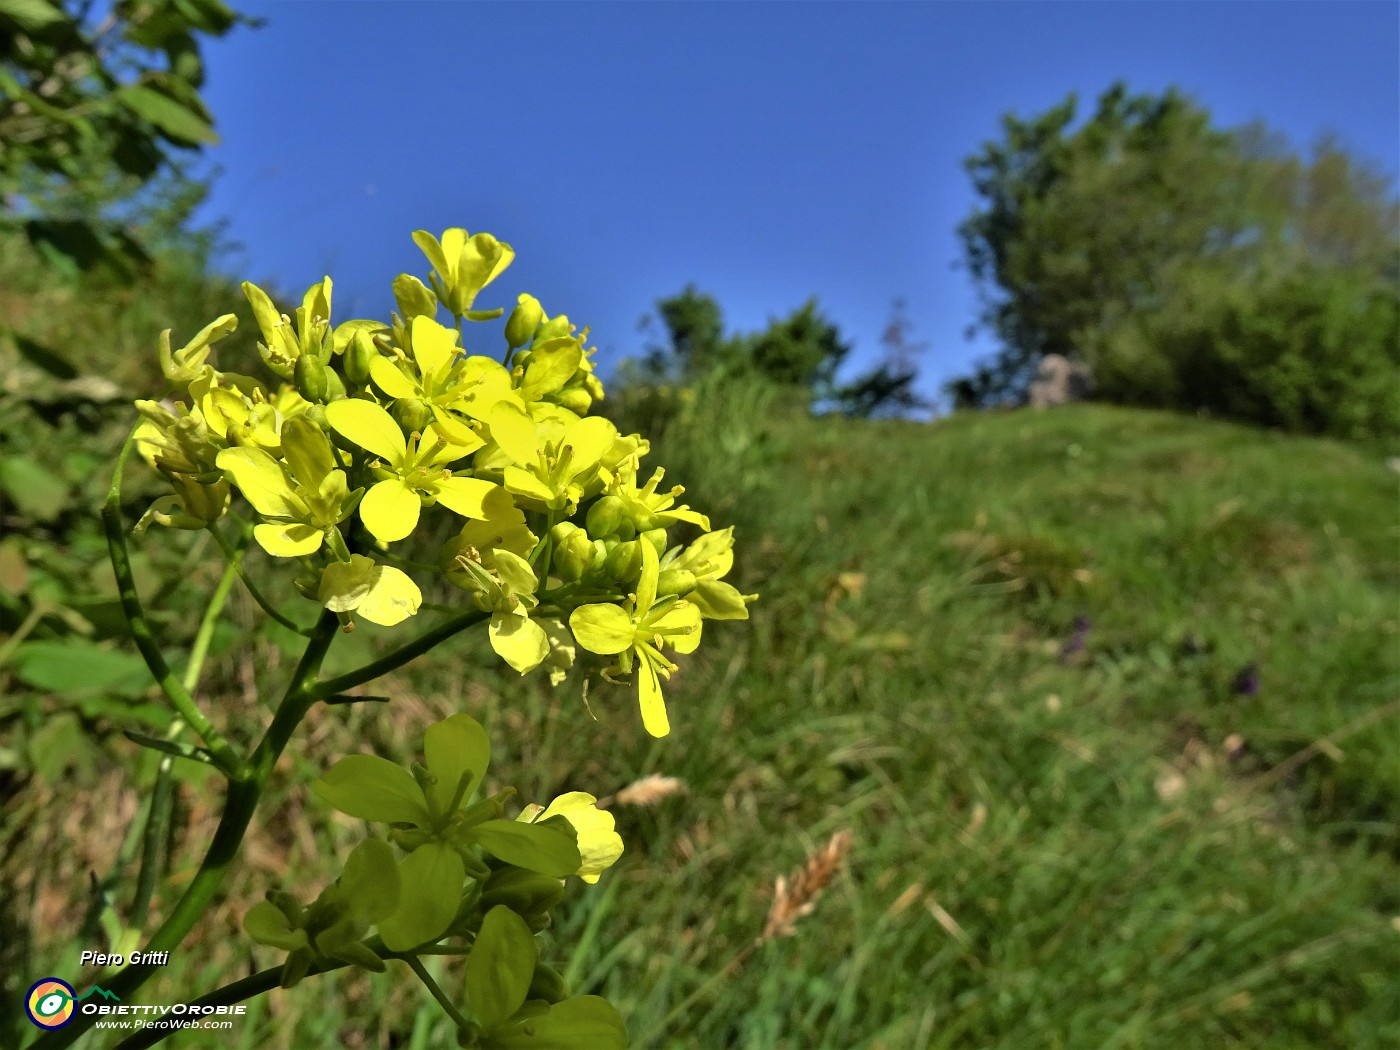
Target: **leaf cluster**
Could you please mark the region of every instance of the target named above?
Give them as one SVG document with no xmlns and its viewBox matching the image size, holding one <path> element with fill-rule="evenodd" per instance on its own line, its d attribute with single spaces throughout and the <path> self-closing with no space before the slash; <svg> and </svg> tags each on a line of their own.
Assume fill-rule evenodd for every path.
<svg viewBox="0 0 1400 1050">
<path fill-rule="evenodd" d="M 1102 95 L 1093 113 L 1076 126 L 1076 97 L 1032 119 L 1004 117 L 1001 139 L 987 143 L 965 163 L 980 203 L 959 229 L 970 272 L 984 293 L 983 324 L 1003 342 L 1000 354 L 948 387 L 956 403 L 969 406 L 1013 402 L 1021 397 L 1041 357 L 1051 353 L 1081 359 L 1094 371 L 1096 396 L 1109 401 L 1218 413 L 1246 421 L 1349 436 L 1386 432 L 1398 424 L 1379 378 L 1394 368 L 1392 304 L 1400 267 L 1400 208 L 1386 178 L 1325 138 L 1306 161 L 1260 124 L 1230 131 L 1216 128 L 1206 110 L 1174 89 L 1159 95 L 1131 95 L 1121 82 Z"/>
<path fill-rule="evenodd" d="M 86 268 L 101 264 L 127 269 L 149 262 L 145 244 L 113 214 L 113 206 L 130 199 L 177 164 L 177 156 L 216 142 L 212 118 L 199 94 L 204 81 L 201 41 L 223 36 L 244 20 L 220 0 L 123 0 L 100 10 L 91 2 L 61 3 L 51 0 L 0 0 L 0 188 L 5 222 L 22 228 L 33 244 L 58 266 Z"/>
</svg>

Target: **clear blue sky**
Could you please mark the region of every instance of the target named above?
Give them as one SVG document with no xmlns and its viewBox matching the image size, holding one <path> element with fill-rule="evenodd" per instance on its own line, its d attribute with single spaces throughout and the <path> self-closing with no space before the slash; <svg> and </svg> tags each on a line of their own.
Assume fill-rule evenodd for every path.
<svg viewBox="0 0 1400 1050">
<path fill-rule="evenodd" d="M 731 330 L 752 330 L 814 296 L 856 348 L 856 367 L 875 361 L 893 297 L 906 298 L 914 338 L 930 343 L 922 386 L 929 393 L 993 346 L 963 338 L 978 306 L 953 230 L 974 203 L 960 162 L 997 132 L 1002 113 L 1039 114 L 1075 90 L 1087 104 L 1119 77 L 1137 92 L 1182 88 L 1229 127 L 1260 117 L 1302 147 L 1328 130 L 1395 177 L 1400 162 L 1400 6 L 1393 2 L 1250 3 L 668 3 L 232 2 L 267 23 L 209 46 L 207 96 L 223 140 L 210 154 L 223 171 L 203 217 L 225 217 L 240 249 L 224 265 L 296 295 L 327 272 L 336 280 L 336 317 L 388 315 L 392 277 L 427 268 L 408 236 L 414 228 L 486 230 L 515 245 L 518 260 L 478 305 L 501 305 L 521 289 L 539 295 L 547 310 L 591 325 L 605 367 L 645 343 L 636 323 L 655 301 L 693 282 L 719 300 Z"/>
</svg>

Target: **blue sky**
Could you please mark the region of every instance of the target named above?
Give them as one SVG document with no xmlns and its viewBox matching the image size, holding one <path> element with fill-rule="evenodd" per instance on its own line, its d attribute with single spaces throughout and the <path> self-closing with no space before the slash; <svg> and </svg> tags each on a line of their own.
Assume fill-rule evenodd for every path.
<svg viewBox="0 0 1400 1050">
<path fill-rule="evenodd" d="M 915 340 L 928 342 L 921 387 L 930 394 L 994 344 L 964 339 L 978 306 L 954 231 L 975 203 L 960 162 L 997 132 L 1002 113 L 1037 114 L 1076 90 L 1085 104 L 1121 77 L 1136 91 L 1157 92 L 1175 84 L 1207 107 L 1222 127 L 1261 118 L 1302 147 L 1327 130 L 1394 176 L 1400 166 L 1400 5 L 1392 2 L 1250 3 L 673 3 L 233 2 L 267 23 L 209 45 L 206 95 L 223 141 L 209 155 L 223 169 L 203 216 L 228 219 L 228 236 L 241 246 L 223 266 L 296 295 L 327 272 L 336 280 L 336 317 L 388 315 L 393 276 L 427 269 L 408 234 L 456 225 L 491 232 L 516 247 L 517 261 L 477 305 L 504 305 L 523 290 L 592 329 L 605 368 L 645 344 L 637 320 L 690 281 L 717 297 L 731 330 L 754 330 L 813 296 L 856 348 L 855 369 L 876 361 L 892 298 L 904 297 Z"/>
</svg>

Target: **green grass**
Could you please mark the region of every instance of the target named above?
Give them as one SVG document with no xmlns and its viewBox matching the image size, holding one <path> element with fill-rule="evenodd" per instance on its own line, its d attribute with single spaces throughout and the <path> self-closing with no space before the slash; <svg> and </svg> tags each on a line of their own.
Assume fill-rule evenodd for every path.
<svg viewBox="0 0 1400 1050">
<path fill-rule="evenodd" d="M 736 523 L 742 588 L 763 593 L 749 624 L 715 624 L 668 689 L 673 735 L 659 742 L 644 736 L 630 690 L 594 686 L 585 705 L 576 680 L 555 692 L 498 672 L 479 638 L 463 639 L 386 683 L 391 706 L 318 711 L 222 905 L 148 993 L 161 1001 L 274 961 L 238 940 L 237 917 L 283 871 L 314 892 L 358 828 L 327 815 L 304 785 L 348 749 L 402 756 L 429 719 L 462 709 L 485 721 L 497 746 L 492 771 L 541 801 L 569 788 L 608 794 L 653 771 L 683 778 L 689 792 L 652 807 L 615 809 L 628 852 L 597 887 L 575 892 L 552 936 L 557 960 L 581 991 L 607 994 L 625 1014 L 638 1047 L 1383 1047 L 1400 1045 L 1400 592 L 1396 476 L 1375 456 L 1344 445 L 1107 406 L 955 417 L 933 424 L 789 418 L 759 397 L 697 402 L 657 441 L 654 456 L 720 524 Z M 221 1043 L 183 1035 L 174 1046 L 448 1046 L 452 1034 L 411 982 L 338 974 L 271 997 Z M 856 838 L 842 873 L 790 937 L 762 945 L 736 973 L 724 969 L 762 931 L 774 881 L 841 828 Z M 252 682 L 233 648 L 213 668 L 220 718 L 242 734 L 259 714 L 252 686 L 286 673 L 288 659 L 268 635 L 257 636 Z M 56 821 L 66 805 L 96 828 L 130 784 L 113 765 L 100 795 L 54 790 L 32 815 Z M 208 796 L 187 791 L 171 882 L 187 877 L 210 819 Z M 31 831 L 20 856 L 77 893 L 82 870 Z M 68 972 L 72 921 L 42 931 L 27 973 Z M 335 658 L 346 665 L 376 637 L 359 631 Z M 1232 683 L 1253 662 L 1258 693 L 1243 696 Z M 1061 655 L 1079 616 L 1089 621 L 1079 651 Z"/>
</svg>

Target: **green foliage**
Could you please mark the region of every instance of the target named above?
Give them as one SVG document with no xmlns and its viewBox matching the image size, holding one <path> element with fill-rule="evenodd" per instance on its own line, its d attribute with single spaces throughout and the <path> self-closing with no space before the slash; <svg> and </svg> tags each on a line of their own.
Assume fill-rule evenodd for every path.
<svg viewBox="0 0 1400 1050">
<path fill-rule="evenodd" d="M 836 374 L 852 350 L 835 324 L 822 314 L 814 297 L 784 318 L 773 318 L 766 329 L 748 334 L 725 335 L 721 308 L 713 297 L 689 285 L 678 295 L 657 301 L 657 312 L 666 335 L 665 343 L 651 345 L 640 369 L 624 372 L 624 386 L 649 387 L 732 381 L 736 387 L 761 383 L 771 386 L 784 397 L 802 405 L 833 408 L 848 415 L 865 417 L 923 407 L 911 388 L 917 372 L 912 363 L 912 353 L 922 349 L 908 346 L 905 336 L 908 325 L 897 302 L 895 315 L 883 338 L 889 359 L 849 383 L 839 385 Z"/>
<path fill-rule="evenodd" d="M 222 37 L 241 20 L 222 0 L 126 0 L 110 5 L 99 22 L 91 4 L 48 0 L 0 0 L 0 192 L 6 225 L 18 225 L 51 263 L 68 268 L 104 265 L 129 273 L 132 264 L 149 262 L 146 247 L 128 228 L 119 206 L 132 201 L 146 187 L 181 170 L 171 150 L 190 151 L 216 141 L 211 118 L 199 95 L 205 73 L 200 54 L 201 37 Z"/>
<path fill-rule="evenodd" d="M 1004 344 L 999 356 L 949 387 L 962 405 L 990 405 L 1019 397 L 1041 356 L 1055 353 L 1087 361 L 1095 375 L 1095 395 L 1104 400 L 1186 410 L 1218 411 L 1242 420 L 1347 436 L 1394 434 L 1393 404 L 1383 390 L 1394 367 L 1393 289 L 1400 276 L 1400 208 L 1385 178 L 1324 139 L 1306 164 L 1260 125 L 1229 132 L 1212 127 L 1208 113 L 1173 90 L 1159 96 L 1130 96 L 1120 83 L 1102 96 L 1094 113 L 1075 129 L 1075 98 L 1031 120 L 1004 117 L 1003 136 L 966 161 L 980 205 L 960 228 L 970 270 L 987 295 L 983 321 Z"/>
</svg>

